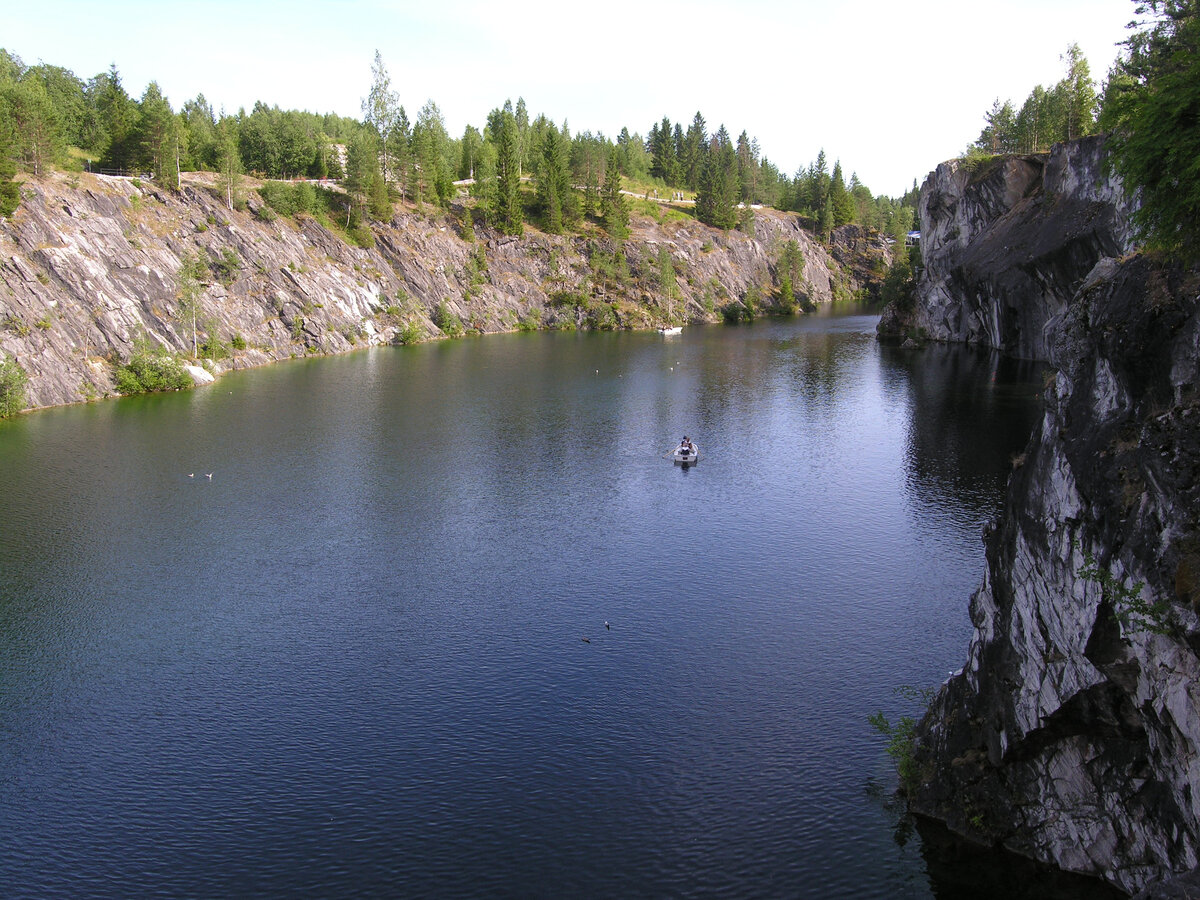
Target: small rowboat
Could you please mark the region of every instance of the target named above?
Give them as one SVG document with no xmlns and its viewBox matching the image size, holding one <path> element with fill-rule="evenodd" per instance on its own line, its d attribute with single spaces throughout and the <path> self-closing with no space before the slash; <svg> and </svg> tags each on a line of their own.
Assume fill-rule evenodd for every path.
<svg viewBox="0 0 1200 900">
<path fill-rule="evenodd" d="M 699 456 L 699 451 L 697 446 L 693 444 L 691 449 L 685 447 L 681 445 L 674 450 L 672 456 L 674 462 L 686 465 L 698 462 Z"/>
<path fill-rule="evenodd" d="M 664 337 L 678 335 L 682 333 L 682 326 L 665 327 L 665 326 L 658 329 L 659 333 Z"/>
</svg>

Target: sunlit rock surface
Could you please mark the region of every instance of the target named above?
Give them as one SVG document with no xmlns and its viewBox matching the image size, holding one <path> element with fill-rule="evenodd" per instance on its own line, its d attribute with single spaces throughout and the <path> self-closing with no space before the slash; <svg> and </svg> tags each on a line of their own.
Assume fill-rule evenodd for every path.
<svg viewBox="0 0 1200 900">
<path fill-rule="evenodd" d="M 473 239 L 462 231 L 462 213 L 399 206 L 389 222 L 374 224 L 375 247 L 358 248 L 313 219 L 272 217 L 251 189 L 245 211 L 229 211 L 205 174 L 188 175 L 179 194 L 158 189 L 150 181 L 83 174 L 54 173 L 22 183 L 22 204 L 11 219 L 0 219 L 0 351 L 16 359 L 29 376 L 28 405 L 50 406 L 107 396 L 114 391 L 110 362 L 128 358 L 135 338 L 143 331 L 152 343 L 191 356 L 193 341 L 190 318 L 179 316 L 179 273 L 185 254 L 201 253 L 211 261 L 231 259 L 235 267 L 208 283 L 201 298 L 200 324 L 228 345 L 236 334 L 246 345 L 210 364 L 212 373 L 298 356 L 335 353 L 392 342 L 408 328 L 418 340 L 443 336 L 434 322 L 440 307 L 475 333 L 515 331 L 520 327 L 585 327 L 589 313 L 613 328 L 652 328 L 667 318 L 677 322 L 718 321 L 722 305 L 750 300 L 769 307 L 776 286 L 778 258 L 789 241 L 796 241 L 803 266 L 802 283 L 793 286 L 800 299 L 821 304 L 868 286 L 886 269 L 890 251 L 878 241 L 842 241 L 837 260 L 801 226 L 798 216 L 766 209 L 756 211 L 752 233 L 724 232 L 665 213 L 634 218 L 630 238 L 621 245 L 629 273 L 610 278 L 598 273 L 591 256 L 611 243 L 603 233 L 549 236 L 531 227 L 518 239 L 478 226 Z M 665 246 L 676 268 L 676 282 L 668 297 L 661 289 L 658 253 Z"/>
</svg>

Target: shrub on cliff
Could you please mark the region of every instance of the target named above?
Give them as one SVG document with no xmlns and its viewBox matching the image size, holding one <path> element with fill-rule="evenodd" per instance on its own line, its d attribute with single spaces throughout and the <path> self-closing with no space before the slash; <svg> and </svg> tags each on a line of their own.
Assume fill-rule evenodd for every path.
<svg viewBox="0 0 1200 900">
<path fill-rule="evenodd" d="M 118 391 L 124 395 L 177 390 L 192 387 L 192 380 L 184 370 L 179 360 L 165 348 L 153 346 L 144 333 L 135 338 L 133 353 L 128 363 L 116 365 L 114 379 Z"/>
<path fill-rule="evenodd" d="M 446 303 L 442 302 L 438 304 L 432 317 L 434 324 L 445 334 L 449 337 L 461 337 L 465 332 L 465 328 L 459 316 L 452 311 Z"/>
<path fill-rule="evenodd" d="M 0 360 L 0 418 L 11 416 L 25 408 L 27 404 L 25 390 L 29 378 L 15 359 L 3 357 Z"/>
</svg>

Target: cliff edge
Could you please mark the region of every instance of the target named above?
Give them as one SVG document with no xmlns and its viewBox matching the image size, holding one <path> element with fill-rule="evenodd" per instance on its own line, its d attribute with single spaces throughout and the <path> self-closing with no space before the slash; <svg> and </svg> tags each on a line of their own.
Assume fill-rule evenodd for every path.
<svg viewBox="0 0 1200 900">
<path fill-rule="evenodd" d="M 1057 145 L 1047 154 L 995 158 L 970 163 L 958 159 L 940 164 L 923 183 L 918 210 L 923 267 L 910 309 L 887 311 L 880 332 L 900 336 L 911 332 L 932 340 L 975 344 L 1029 359 L 1048 359 L 1049 349 L 1045 326 L 1068 305 L 1083 278 L 1101 258 L 1123 256 L 1134 249 L 1128 206 L 1120 181 L 1105 172 L 1102 136 Z"/>
<path fill-rule="evenodd" d="M 973 182 L 948 164 L 929 178 L 921 201 L 928 271 L 916 307 L 918 319 L 934 337 L 978 343 L 1049 361 L 1044 414 L 1022 458 L 1015 461 L 1003 515 L 985 529 L 986 574 L 969 607 L 974 631 L 964 668 L 944 684 L 917 730 L 913 811 L 944 821 L 958 834 L 1107 882 L 1129 893 L 1200 863 L 1200 534 L 1200 274 L 1132 253 L 1127 207 L 1100 172 L 1101 141 L 1090 139 L 1056 148 L 1046 160 L 1006 158 Z"/>
</svg>

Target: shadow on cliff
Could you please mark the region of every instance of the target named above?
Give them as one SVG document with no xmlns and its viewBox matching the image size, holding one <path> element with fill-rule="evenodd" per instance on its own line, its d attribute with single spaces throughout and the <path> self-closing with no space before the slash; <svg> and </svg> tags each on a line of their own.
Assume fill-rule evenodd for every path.
<svg viewBox="0 0 1200 900">
<path fill-rule="evenodd" d="M 933 896 L 939 900 L 1118 900 L 1128 895 L 1098 880 L 1058 870 L 1017 855 L 964 842 L 939 823 L 922 817 L 909 817 L 921 839 L 921 851 Z"/>
</svg>

